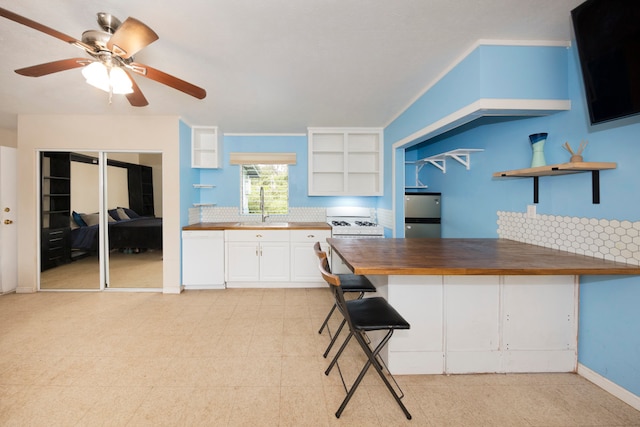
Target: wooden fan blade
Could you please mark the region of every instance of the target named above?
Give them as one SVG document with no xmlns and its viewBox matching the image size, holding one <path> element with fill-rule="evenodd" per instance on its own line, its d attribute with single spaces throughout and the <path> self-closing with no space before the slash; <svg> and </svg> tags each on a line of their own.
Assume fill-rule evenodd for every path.
<svg viewBox="0 0 640 427">
<path fill-rule="evenodd" d="M 35 77 L 39 77 L 50 74 L 63 71 L 86 66 L 93 61 L 89 59 L 77 58 L 69 58 L 71 59 L 66 59 L 37 65 L 16 70 L 14 71 L 17 73 L 24 76 Z"/>
<path fill-rule="evenodd" d="M 129 66 L 132 71 L 153 80 L 166 85 L 190 95 L 199 99 L 204 99 L 206 96 L 206 91 L 199 87 L 173 76 L 143 64 L 132 62 Z"/>
<path fill-rule="evenodd" d="M 132 83 L 133 93 L 127 94 L 126 96 L 131 105 L 135 107 L 143 107 L 149 104 L 147 100 L 141 91 L 139 87 L 135 81 L 129 73 L 127 73 Z"/>
<path fill-rule="evenodd" d="M 76 46 L 89 51 L 93 51 L 93 48 L 79 40 L 32 20 L 14 13 L 1 7 L 0 9 L 0 15 L 10 20 L 29 27 Z"/>
<path fill-rule="evenodd" d="M 159 38 L 157 34 L 149 27 L 137 19 L 129 17 L 120 25 L 107 43 L 107 48 L 120 57 L 127 59 L 136 53 Z"/>
</svg>

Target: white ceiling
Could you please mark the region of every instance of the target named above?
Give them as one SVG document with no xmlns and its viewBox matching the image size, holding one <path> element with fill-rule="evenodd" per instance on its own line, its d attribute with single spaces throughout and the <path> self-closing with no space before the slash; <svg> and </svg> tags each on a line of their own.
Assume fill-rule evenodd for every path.
<svg viewBox="0 0 640 427">
<path fill-rule="evenodd" d="M 79 39 L 83 31 L 97 28 L 96 12 L 109 12 L 123 21 L 129 16 L 139 19 L 156 31 L 160 38 L 137 54 L 136 60 L 204 88 L 208 95 L 203 101 L 139 76 L 135 79 L 151 105 L 144 107 L 131 107 L 123 95 L 114 95 L 110 105 L 108 94 L 85 84 L 79 68 L 37 78 L 20 76 L 12 70 L 46 62 L 85 55 L 82 51 L 57 39 L 0 17 L 0 128 L 16 128 L 18 114 L 105 114 L 178 115 L 193 125 L 217 125 L 226 133 L 304 133 L 307 126 L 385 126 L 402 111 L 444 70 L 479 39 L 563 41 L 572 39 L 570 11 L 584 0 L 183 0 L 179 1 L 83 0 L 0 0 L 0 6 Z"/>
</svg>

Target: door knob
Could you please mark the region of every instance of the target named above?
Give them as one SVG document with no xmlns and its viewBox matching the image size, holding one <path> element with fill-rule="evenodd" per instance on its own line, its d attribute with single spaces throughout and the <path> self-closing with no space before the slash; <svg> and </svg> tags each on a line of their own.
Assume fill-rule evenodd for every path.
<svg viewBox="0 0 640 427">
<path fill-rule="evenodd" d="M 6 219 L 4 220 L 4 224 L 12 224 L 13 222 L 12 220 Z"/>
</svg>

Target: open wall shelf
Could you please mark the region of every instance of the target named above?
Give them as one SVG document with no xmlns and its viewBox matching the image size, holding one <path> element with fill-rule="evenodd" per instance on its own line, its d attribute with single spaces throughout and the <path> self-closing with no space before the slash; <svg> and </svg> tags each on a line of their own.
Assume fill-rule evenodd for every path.
<svg viewBox="0 0 640 427">
<path fill-rule="evenodd" d="M 423 189 L 428 187 L 419 180 L 419 174 L 425 164 L 430 164 L 436 167 L 442 171 L 442 173 L 446 173 L 446 160 L 450 158 L 455 160 L 464 166 L 468 170 L 470 170 L 470 154 L 473 152 L 480 152 L 485 150 L 483 149 L 471 149 L 461 148 L 413 161 L 406 161 L 405 164 L 415 165 L 415 185 L 411 186 L 405 186 L 406 189 Z"/>
<path fill-rule="evenodd" d="M 615 162 L 572 162 L 567 163 L 543 166 L 531 168 L 512 170 L 494 173 L 493 177 L 534 177 L 534 199 L 533 203 L 538 203 L 538 178 L 541 176 L 551 176 L 590 172 L 592 173 L 592 200 L 593 204 L 600 204 L 599 170 L 605 170 L 616 169 L 617 165 Z"/>
</svg>

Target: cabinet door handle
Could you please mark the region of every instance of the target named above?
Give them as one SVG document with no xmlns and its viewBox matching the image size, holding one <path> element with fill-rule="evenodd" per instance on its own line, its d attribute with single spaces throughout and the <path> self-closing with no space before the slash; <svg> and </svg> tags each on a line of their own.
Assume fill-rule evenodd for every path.
<svg viewBox="0 0 640 427">
<path fill-rule="evenodd" d="M 314 238 L 315 236 L 316 235 L 311 234 L 306 237 L 310 238 Z"/>
<path fill-rule="evenodd" d="M 256 236 L 257 238 L 261 238 L 263 236 L 261 234 L 257 234 Z"/>
</svg>

